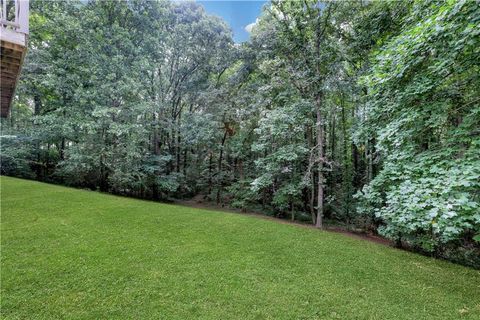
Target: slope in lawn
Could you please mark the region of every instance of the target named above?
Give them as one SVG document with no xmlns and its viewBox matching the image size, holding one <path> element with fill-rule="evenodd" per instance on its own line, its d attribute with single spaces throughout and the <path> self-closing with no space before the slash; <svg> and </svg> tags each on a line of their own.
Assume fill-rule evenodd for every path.
<svg viewBox="0 0 480 320">
<path fill-rule="evenodd" d="M 1 273 L 2 317 L 6 319 L 150 319 L 457 319 L 480 319 L 480 273 L 472 269 L 332 233 L 323 232 L 251 217 L 129 199 L 17 179 L 1 177 L 2 267 Z"/>
</svg>

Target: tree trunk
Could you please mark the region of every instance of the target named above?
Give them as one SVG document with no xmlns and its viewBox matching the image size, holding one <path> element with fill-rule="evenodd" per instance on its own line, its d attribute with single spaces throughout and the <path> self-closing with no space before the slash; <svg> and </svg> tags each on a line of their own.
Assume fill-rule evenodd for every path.
<svg viewBox="0 0 480 320">
<path fill-rule="evenodd" d="M 331 147 L 330 145 L 331 151 L 331 156 L 329 160 L 331 160 L 333 163 L 335 160 L 335 143 L 336 145 L 335 136 L 335 129 L 336 121 L 335 116 L 336 115 L 332 114 L 331 124 L 330 137 Z"/>
<path fill-rule="evenodd" d="M 369 184 L 371 182 L 372 178 L 372 167 L 373 169 L 372 161 L 373 161 L 371 144 L 369 139 L 367 139 L 365 143 L 365 151 L 366 167 L 365 180 L 365 184 Z"/>
<path fill-rule="evenodd" d="M 61 161 L 65 160 L 65 152 L 66 142 L 64 137 L 61 138 L 60 151 L 60 159 Z"/>
<path fill-rule="evenodd" d="M 318 173 L 318 181 L 317 210 L 317 214 L 315 226 L 318 228 L 323 228 L 323 214 L 324 192 L 324 176 L 323 172 L 324 158 L 324 128 L 322 115 L 321 111 L 321 107 L 322 99 L 321 94 L 318 94 L 316 98 L 316 128 L 317 130 L 316 135 L 317 141 Z"/>
<path fill-rule="evenodd" d="M 156 114 L 154 112 L 152 115 L 153 122 L 154 124 L 153 129 L 152 142 L 152 146 L 151 146 L 153 154 L 157 156 L 160 154 L 160 150 L 159 135 L 157 127 L 158 122 L 158 118 Z M 159 200 L 160 197 L 159 190 L 156 180 L 156 169 L 154 173 L 153 173 L 151 189 L 152 191 L 152 195 L 151 195 L 154 200 Z"/>
<path fill-rule="evenodd" d="M 42 180 L 41 169 L 41 164 L 40 166 L 41 160 L 41 145 L 40 140 L 37 140 L 35 144 L 36 152 L 36 162 L 35 167 L 36 179 L 38 180 Z M 41 111 L 42 107 L 42 103 L 40 95 L 37 93 L 35 93 L 34 98 L 34 115 L 39 115 Z"/>
<path fill-rule="evenodd" d="M 243 181 L 244 179 L 243 161 L 244 160 L 240 159 L 239 158 L 237 166 L 238 167 L 239 177 L 239 181 Z"/>
<path fill-rule="evenodd" d="M 220 204 L 220 200 L 222 184 L 222 175 L 221 177 L 222 167 L 223 155 L 224 147 L 227 136 L 227 131 L 226 128 L 222 139 L 219 157 L 218 164 L 218 174 L 217 174 L 220 180 L 219 181 L 217 188 L 216 201 L 217 205 Z"/>
<path fill-rule="evenodd" d="M 291 221 L 293 222 L 295 219 L 295 215 L 294 208 L 293 199 L 291 202 Z"/>
<path fill-rule="evenodd" d="M 210 150 L 209 155 L 209 170 L 208 188 L 208 192 L 209 198 L 212 192 L 212 180 L 213 162 L 213 152 L 214 151 Z"/>
<path fill-rule="evenodd" d="M 360 175 L 359 158 L 360 156 L 357 145 L 355 143 L 352 138 L 351 145 L 351 149 L 352 155 L 351 153 L 353 169 L 352 170 L 352 184 L 354 188 L 354 191 L 359 190 L 362 184 L 361 181 Z M 356 119 L 356 107 L 354 106 L 351 111 L 351 117 L 352 119 Z"/>
<path fill-rule="evenodd" d="M 152 150 L 155 155 L 159 155 L 160 153 L 159 146 L 159 142 L 158 131 L 156 127 L 158 120 L 157 121 L 157 117 L 154 113 L 153 115 L 153 121 L 155 125 L 154 125 L 153 129 L 152 146 Z"/>
<path fill-rule="evenodd" d="M 188 154 L 188 148 L 185 148 L 183 154 L 183 174 L 186 179 L 187 173 L 187 167 L 188 157 L 187 152 Z"/>
<path fill-rule="evenodd" d="M 312 160 L 311 156 L 308 162 L 308 167 L 311 169 L 307 173 L 309 176 L 310 182 L 311 184 L 310 193 L 308 196 L 308 201 L 309 209 L 312 221 L 312 225 L 313 223 L 315 226 L 316 221 L 316 217 L 314 205 L 315 199 L 315 176 L 313 168 Z M 306 135 L 305 135 L 309 149 L 315 148 L 314 147 L 315 143 L 313 137 L 313 132 L 314 130 L 312 126 L 307 126 L 306 131 Z M 312 112 L 312 118 L 316 116 Z"/>
<path fill-rule="evenodd" d="M 349 156 L 347 132 L 347 121 L 345 109 L 345 103 L 344 98 L 342 93 L 341 98 L 341 113 L 342 123 L 343 153 L 343 167 L 342 180 L 344 196 L 343 197 L 346 204 L 345 207 L 345 212 L 347 219 L 348 223 L 350 219 L 350 206 L 351 200 L 352 186 L 351 165 L 349 161 Z"/>
<path fill-rule="evenodd" d="M 181 122 L 181 108 L 178 114 L 176 129 L 176 137 L 177 135 L 175 152 L 176 154 L 176 169 L 177 173 L 180 173 L 181 169 L 181 134 L 180 130 Z"/>
<path fill-rule="evenodd" d="M 315 199 L 315 176 L 313 171 L 312 170 L 311 176 L 311 180 L 312 184 L 309 202 L 310 208 L 310 212 L 313 224 L 316 224 L 316 217 L 314 205 Z"/>
</svg>

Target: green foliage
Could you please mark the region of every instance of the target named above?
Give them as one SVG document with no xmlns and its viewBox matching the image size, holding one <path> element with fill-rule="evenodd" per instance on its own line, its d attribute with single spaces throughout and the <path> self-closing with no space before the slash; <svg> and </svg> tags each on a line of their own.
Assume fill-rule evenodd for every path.
<svg viewBox="0 0 480 320">
<path fill-rule="evenodd" d="M 469 239 L 480 230 L 480 138 L 478 131 L 480 124 L 479 83 L 480 40 L 478 36 L 480 8 L 473 2 L 430 3 L 416 3 L 412 9 L 412 15 L 403 25 L 404 31 L 387 42 L 374 56 L 374 62 L 366 81 L 369 92 L 364 132 L 372 133 L 377 142 L 377 151 L 383 158 L 383 168 L 361 195 L 363 212 L 369 212 L 382 221 L 381 233 L 395 239 L 401 239 L 430 252 L 441 249 L 441 245 L 464 238 Z"/>
<path fill-rule="evenodd" d="M 255 208 L 255 204 L 261 201 L 261 195 L 258 191 L 251 187 L 253 180 L 243 180 L 233 184 L 228 188 L 228 192 L 234 196 L 230 206 L 244 210 Z"/>
<path fill-rule="evenodd" d="M 30 166 L 30 161 L 32 157 L 32 148 L 30 143 L 25 143 L 21 137 L 8 135 L 3 135 L 0 137 L 1 153 L 1 175 L 8 175 L 26 178 L 33 178 L 33 173 Z"/>
</svg>

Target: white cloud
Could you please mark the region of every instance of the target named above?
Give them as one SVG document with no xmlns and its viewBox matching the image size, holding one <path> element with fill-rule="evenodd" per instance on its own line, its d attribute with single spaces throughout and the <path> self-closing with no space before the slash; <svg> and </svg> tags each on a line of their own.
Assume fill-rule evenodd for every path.
<svg viewBox="0 0 480 320">
<path fill-rule="evenodd" d="M 257 18 L 255 22 L 251 23 L 246 26 L 245 27 L 244 29 L 249 33 L 251 33 L 253 28 L 254 28 L 259 21 L 258 18 Z"/>
</svg>

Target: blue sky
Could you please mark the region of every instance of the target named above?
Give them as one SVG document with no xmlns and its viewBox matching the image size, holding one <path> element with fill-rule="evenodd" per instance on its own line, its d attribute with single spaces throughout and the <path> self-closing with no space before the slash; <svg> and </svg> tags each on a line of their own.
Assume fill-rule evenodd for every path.
<svg viewBox="0 0 480 320">
<path fill-rule="evenodd" d="M 197 0 L 196 2 L 204 7 L 207 13 L 221 17 L 229 24 L 233 31 L 235 42 L 239 43 L 249 39 L 249 34 L 245 29 L 249 24 L 253 24 L 260 15 L 262 7 L 268 1 L 252 0 L 234 1 L 222 0 Z"/>
</svg>

